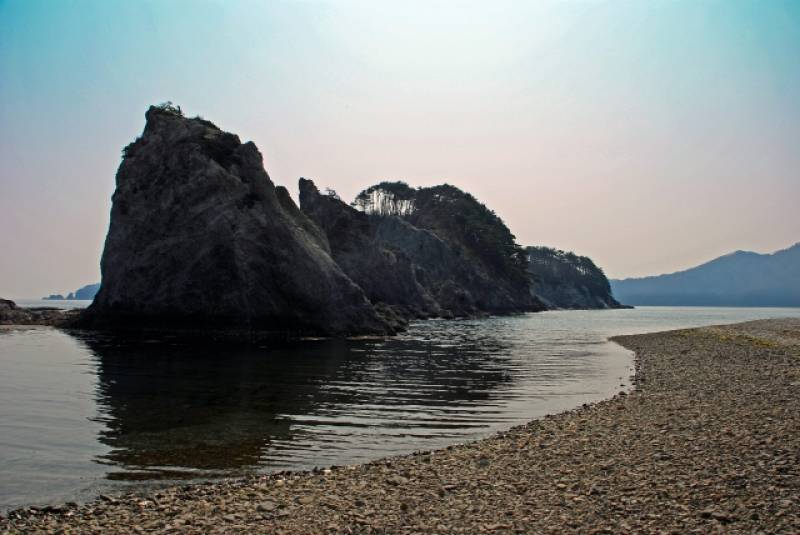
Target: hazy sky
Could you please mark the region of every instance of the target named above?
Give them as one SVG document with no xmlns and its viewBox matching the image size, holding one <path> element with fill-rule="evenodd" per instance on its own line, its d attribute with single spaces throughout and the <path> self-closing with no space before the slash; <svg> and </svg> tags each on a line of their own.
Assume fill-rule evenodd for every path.
<svg viewBox="0 0 800 535">
<path fill-rule="evenodd" d="M 68 291 L 99 279 L 99 262 L 121 148 L 142 132 L 147 105 L 170 100 L 257 144 L 273 181 L 295 191 L 298 176 L 310 177 L 349 200 L 364 187 L 383 179 L 402 179 L 415 186 L 449 182 L 471 192 L 502 216 L 522 244 L 545 244 L 591 256 L 612 277 L 671 272 L 737 249 L 772 251 L 800 240 L 800 1 L 489 2 L 233 1 L 0 0 L 0 296 L 21 297 Z"/>
</svg>

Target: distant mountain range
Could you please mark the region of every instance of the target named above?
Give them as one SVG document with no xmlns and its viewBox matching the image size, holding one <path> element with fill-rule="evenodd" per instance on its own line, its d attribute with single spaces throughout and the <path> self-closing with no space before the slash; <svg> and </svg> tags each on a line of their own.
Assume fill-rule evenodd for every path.
<svg viewBox="0 0 800 535">
<path fill-rule="evenodd" d="M 745 251 L 737 251 L 686 270 L 664 275 L 610 281 L 613 294 L 620 302 L 631 305 L 698 306 L 800 306 L 800 243 L 768 255 Z"/>
</svg>

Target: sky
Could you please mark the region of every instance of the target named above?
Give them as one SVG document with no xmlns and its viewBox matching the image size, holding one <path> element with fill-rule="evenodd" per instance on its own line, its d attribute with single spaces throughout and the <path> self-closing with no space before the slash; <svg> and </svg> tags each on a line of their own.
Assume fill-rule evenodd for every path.
<svg viewBox="0 0 800 535">
<path fill-rule="evenodd" d="M 448 182 L 470 192 L 501 216 L 521 244 L 552 246 L 590 256 L 613 278 L 672 272 L 738 249 L 772 252 L 800 240 L 800 1 L 758 1 L 393 1 L 81 0 L 0 0 L 0 296 L 18 298 L 68 292 L 100 279 L 99 264 L 121 149 L 141 133 L 147 106 L 169 100 L 258 145 L 272 180 L 296 194 L 298 177 L 311 178 L 350 201 L 361 189 L 382 180 L 403 180 L 417 187 Z"/>
</svg>

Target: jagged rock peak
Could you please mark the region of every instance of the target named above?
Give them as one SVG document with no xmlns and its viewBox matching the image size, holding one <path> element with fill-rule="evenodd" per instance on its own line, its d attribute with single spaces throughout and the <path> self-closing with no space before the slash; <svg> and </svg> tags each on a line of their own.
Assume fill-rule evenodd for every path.
<svg viewBox="0 0 800 535">
<path fill-rule="evenodd" d="M 213 123 L 200 117 L 190 118 L 184 116 L 180 109 L 169 104 L 151 106 L 145 114 L 146 124 L 142 135 L 123 149 L 124 159 L 135 157 L 150 143 L 193 143 L 205 154 L 224 169 L 228 169 L 233 164 L 254 166 L 263 168 L 263 158 L 253 142 L 242 144 L 238 136 L 222 130 Z M 273 185 L 267 176 L 268 185 Z"/>
<path fill-rule="evenodd" d="M 225 132 L 205 119 L 185 117 L 177 106 L 152 106 L 146 113 L 147 124 L 141 137 L 125 148 L 117 176 L 109 229 L 101 261 L 102 281 L 100 290 L 83 321 L 89 327 L 171 327 L 195 329 L 246 330 L 293 334 L 323 334 L 336 335 L 390 332 L 360 288 L 348 278 L 330 256 L 326 236 L 298 209 L 284 188 L 275 188 L 263 166 L 261 154 L 252 142 L 242 144 L 237 135 Z"/>
</svg>

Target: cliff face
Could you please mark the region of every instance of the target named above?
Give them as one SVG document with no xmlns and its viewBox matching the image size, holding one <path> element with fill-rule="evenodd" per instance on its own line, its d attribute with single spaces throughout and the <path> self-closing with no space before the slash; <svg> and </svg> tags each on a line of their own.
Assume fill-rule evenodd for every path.
<svg viewBox="0 0 800 535">
<path fill-rule="evenodd" d="M 400 227 L 387 221 L 399 218 L 425 234 L 413 233 L 413 238 L 406 232 L 384 232 L 386 240 L 400 247 L 424 272 L 425 285 L 440 296 L 440 302 L 449 301 L 450 306 L 480 312 L 501 314 L 544 310 L 545 306 L 530 291 L 530 278 L 527 272 L 527 258 L 522 248 L 516 243 L 514 235 L 497 215 L 468 193 L 448 184 L 425 188 L 411 188 L 403 182 L 383 182 L 364 190 L 358 196 L 353 204 L 397 231 Z"/>
<path fill-rule="evenodd" d="M 407 319 L 440 315 L 442 311 L 436 301 L 417 279 L 417 268 L 403 251 L 393 246 L 382 236 L 367 214 L 358 211 L 333 196 L 321 194 L 312 181 L 301 178 L 299 182 L 300 201 L 301 209 L 324 233 L 334 259 L 348 276 L 361 287 L 372 303 L 381 307 L 387 319 L 401 324 Z"/>
<path fill-rule="evenodd" d="M 612 296 L 610 284 L 604 273 L 587 257 L 546 247 L 527 247 L 526 252 L 529 259 L 529 271 L 533 280 L 531 291 L 551 308 L 566 309 L 595 309 L 626 308 Z"/>
<path fill-rule="evenodd" d="M 491 313 L 507 313 L 542 310 L 543 306 L 530 292 L 524 257 L 518 256 L 513 237 L 503 223 L 472 197 L 451 186 L 413 189 L 401 183 L 402 196 L 393 197 L 390 188 L 398 184 L 381 184 L 363 192 L 355 203 L 361 210 L 354 209 L 333 196 L 321 195 L 310 181 L 300 180 L 300 208 L 325 232 L 332 249 L 333 256 L 351 278 L 363 287 L 372 300 L 397 309 L 408 317 L 418 317 L 432 314 L 446 316 L 467 316 Z M 369 200 L 359 204 L 358 199 Z"/>
<path fill-rule="evenodd" d="M 231 328 L 282 333 L 331 335 L 388 332 L 392 329 L 382 320 L 361 289 L 349 279 L 330 256 L 326 237 L 300 212 L 284 189 L 275 187 L 263 167 L 261 154 L 252 142 L 242 144 L 237 136 L 199 118 L 189 119 L 170 106 L 150 107 L 143 135 L 127 147 L 116 177 L 110 226 L 101 260 L 102 284 L 82 323 L 90 327 L 148 327 Z"/>
<path fill-rule="evenodd" d="M 415 276 L 420 284 L 436 302 L 440 315 L 447 317 L 461 316 L 465 317 L 493 312 L 505 312 L 483 308 L 473 294 L 481 279 L 472 266 L 466 263 L 460 255 L 443 240 L 431 231 L 417 228 L 398 216 L 378 216 L 372 215 L 371 219 L 375 228 L 376 235 L 380 240 L 406 255 L 412 263 Z"/>
</svg>

